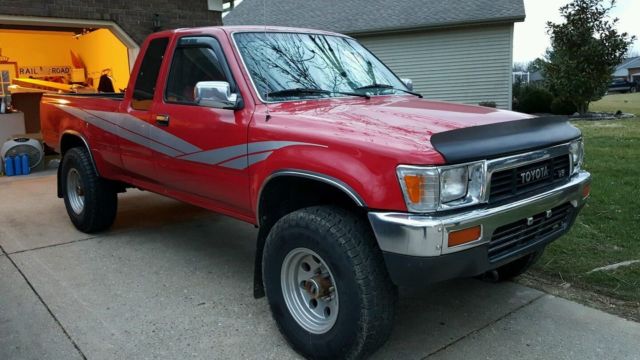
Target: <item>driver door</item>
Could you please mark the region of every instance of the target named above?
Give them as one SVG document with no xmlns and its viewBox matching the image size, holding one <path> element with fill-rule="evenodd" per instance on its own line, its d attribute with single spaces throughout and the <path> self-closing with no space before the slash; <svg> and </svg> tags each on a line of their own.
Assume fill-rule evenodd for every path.
<svg viewBox="0 0 640 360">
<path fill-rule="evenodd" d="M 162 101 L 158 101 L 154 107 L 154 127 L 170 134 L 172 138 L 183 140 L 179 148 L 185 152 L 180 156 L 169 156 L 157 153 L 155 160 L 158 178 L 168 189 L 220 202 L 221 206 L 239 211 L 245 211 L 250 208 L 249 193 L 249 175 L 246 167 L 230 166 L 237 163 L 232 160 L 246 158 L 247 132 L 248 120 L 242 111 L 197 105 L 194 96 L 195 87 L 198 82 L 209 81 L 220 81 L 230 83 L 232 93 L 238 91 L 219 43 L 213 36 L 187 36 L 179 39 L 170 62 Z"/>
</svg>

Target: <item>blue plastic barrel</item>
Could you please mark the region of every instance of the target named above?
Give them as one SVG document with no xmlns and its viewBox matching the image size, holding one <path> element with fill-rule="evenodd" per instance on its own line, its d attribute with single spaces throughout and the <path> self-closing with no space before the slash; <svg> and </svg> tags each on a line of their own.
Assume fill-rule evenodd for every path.
<svg viewBox="0 0 640 360">
<path fill-rule="evenodd" d="M 15 175 L 21 175 L 23 174 L 22 169 L 22 163 L 20 157 L 21 156 L 16 156 L 11 158 L 13 158 L 13 163 Z"/>
<path fill-rule="evenodd" d="M 23 154 L 21 155 L 20 156 L 22 165 L 22 169 L 23 175 L 29 175 L 30 173 L 29 157 L 27 154 Z"/>
<path fill-rule="evenodd" d="M 13 176 L 15 175 L 14 166 L 14 161 L 12 157 L 7 156 L 7 157 L 4 158 L 4 163 L 5 169 L 4 169 L 6 177 L 7 176 Z"/>
</svg>

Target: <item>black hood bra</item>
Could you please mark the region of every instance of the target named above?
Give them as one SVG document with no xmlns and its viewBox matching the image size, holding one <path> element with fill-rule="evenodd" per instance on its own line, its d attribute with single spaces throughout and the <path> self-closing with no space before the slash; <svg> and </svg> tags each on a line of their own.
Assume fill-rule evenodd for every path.
<svg viewBox="0 0 640 360">
<path fill-rule="evenodd" d="M 552 116 L 548 117 L 539 117 L 457 129 L 438 133 L 431 136 L 431 143 L 437 151 L 441 153 L 448 163 L 453 164 L 500 157 L 536 150 L 570 142 L 581 136 L 581 131 L 569 123 L 567 117 L 561 116 Z"/>
</svg>

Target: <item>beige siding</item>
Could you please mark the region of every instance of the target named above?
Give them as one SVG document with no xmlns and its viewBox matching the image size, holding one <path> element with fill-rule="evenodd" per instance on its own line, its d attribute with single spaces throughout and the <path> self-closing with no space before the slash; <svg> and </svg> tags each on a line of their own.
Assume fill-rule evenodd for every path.
<svg viewBox="0 0 640 360">
<path fill-rule="evenodd" d="M 423 32 L 369 36 L 355 36 L 360 41 L 401 77 L 413 79 L 415 90 L 424 94 L 426 98 L 474 104 L 484 101 L 495 101 L 500 108 L 511 108 L 511 82 L 513 25 L 496 26 L 474 27 Z"/>
</svg>

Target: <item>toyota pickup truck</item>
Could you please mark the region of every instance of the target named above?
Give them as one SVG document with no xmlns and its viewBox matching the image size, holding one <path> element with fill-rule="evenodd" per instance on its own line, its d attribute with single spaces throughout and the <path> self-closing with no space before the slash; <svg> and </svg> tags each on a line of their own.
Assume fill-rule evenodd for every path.
<svg viewBox="0 0 640 360">
<path fill-rule="evenodd" d="M 71 221 L 80 231 L 91 233 L 108 229 L 116 218 L 118 194 L 134 187 L 164 195 L 248 222 L 259 228 L 256 246 L 254 296 L 266 296 L 277 326 L 294 349 L 308 358 L 364 358 L 383 344 L 391 332 L 398 286 L 419 286 L 454 278 L 489 275 L 492 280 L 507 280 L 522 273 L 537 260 L 547 245 L 569 231 L 590 193 L 590 175 L 582 169 L 584 149 L 580 131 L 561 118 L 535 117 L 505 110 L 426 100 L 353 38 L 324 31 L 270 27 L 212 27 L 165 31 L 153 34 L 143 43 L 125 94 L 69 95 L 45 95 L 41 104 L 43 137 L 63 157 L 58 172 L 58 196 L 62 198 Z"/>
</svg>

